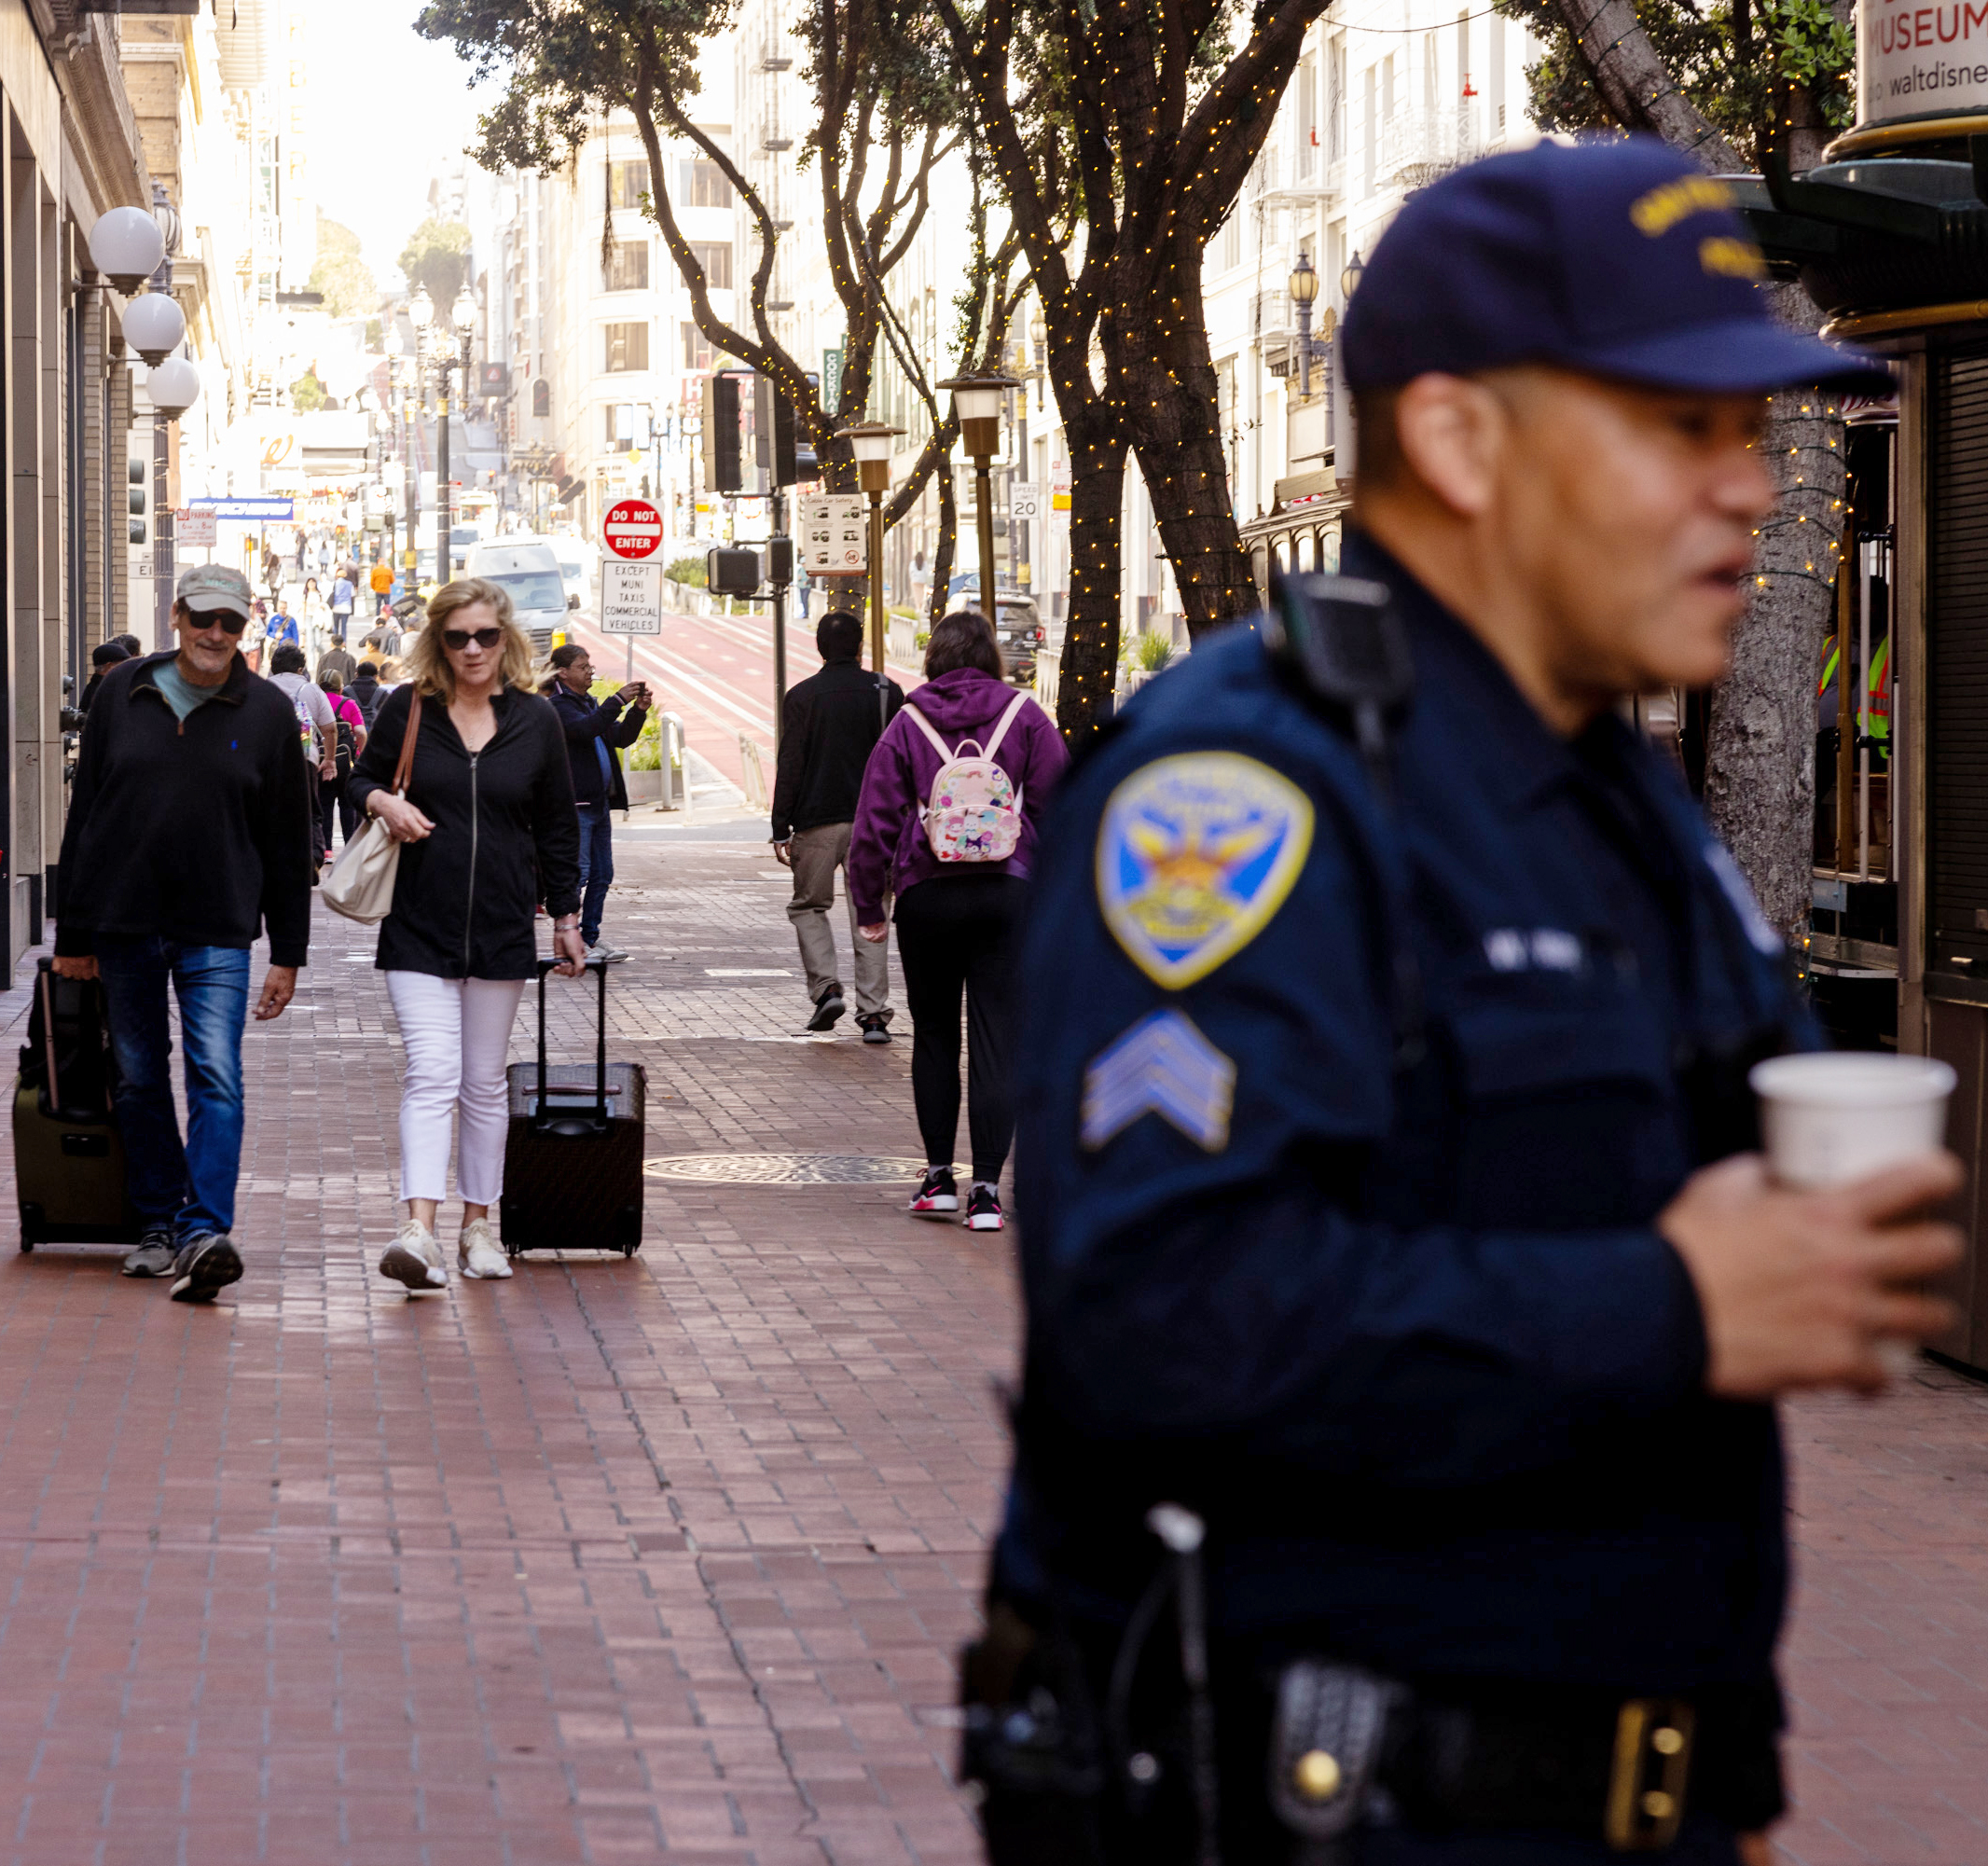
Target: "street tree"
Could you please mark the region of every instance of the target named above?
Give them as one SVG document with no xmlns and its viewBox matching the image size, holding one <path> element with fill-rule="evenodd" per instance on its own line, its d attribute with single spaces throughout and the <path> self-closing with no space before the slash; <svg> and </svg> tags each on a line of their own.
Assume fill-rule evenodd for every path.
<svg viewBox="0 0 1988 1866">
<path fill-rule="evenodd" d="M 476 158 L 489 167 L 551 173 L 570 162 L 602 113 L 630 114 L 650 172 L 643 201 L 687 287 L 697 329 L 716 348 L 772 380 L 792 404 L 833 488 L 854 489 L 854 457 L 836 431 L 864 417 L 881 346 L 887 344 L 933 424 L 911 471 L 884 505 L 887 525 L 914 508 L 933 473 L 940 473 L 942 521 L 954 512 L 949 462 L 959 431 L 949 408 L 940 410 L 933 387 L 938 373 L 890 297 L 891 276 L 926 224 L 935 168 L 959 146 L 964 106 L 944 37 L 920 0 L 809 0 L 794 26 L 808 50 L 804 75 L 815 102 L 802 153 L 820 190 L 825 257 L 846 320 L 845 360 L 836 401 L 827 404 L 805 363 L 776 337 L 767 307 L 782 233 L 772 206 L 722 144 L 693 119 L 699 50 L 736 20 L 732 0 L 432 0 L 416 23 L 425 36 L 452 42 L 480 79 L 502 78 L 504 93 L 480 121 Z M 744 315 L 729 322 L 713 306 L 709 280 L 679 221 L 680 200 L 664 152 L 669 138 L 689 145 L 717 169 L 744 205 L 758 250 L 740 297 Z M 955 336 L 961 357 L 977 354 L 1000 296 L 986 275 L 968 281 L 972 311 Z"/>
<path fill-rule="evenodd" d="M 398 259 L 410 291 L 425 288 L 435 304 L 446 308 L 452 304 L 467 280 L 472 241 L 470 228 L 462 222 L 428 216 L 414 229 Z"/>
<path fill-rule="evenodd" d="M 1535 114 L 1545 130 L 1624 129 L 1656 134 L 1714 173 L 1744 173 L 1777 161 L 1797 172 L 1814 165 L 1827 138 L 1850 121 L 1853 42 L 1843 13 L 1817 0 L 1498 0 L 1499 10 L 1528 24 L 1545 42 L 1544 56 L 1529 69 Z M 1815 688 L 1821 642 L 1831 625 L 1846 482 L 1842 409 L 1834 397 L 1803 388 L 1774 396 L 1761 443 L 1775 472 L 1779 504 L 1762 529 L 1755 582 L 1728 676 L 1712 694 L 1703 796 L 1712 822 L 1741 864 L 1771 920 L 1792 939 L 1806 930 L 1812 905 Z M 1814 332 L 1821 316 L 1798 284 L 1768 285 L 1788 324 Z"/>
<path fill-rule="evenodd" d="M 378 311 L 382 298 L 371 270 L 362 257 L 359 237 L 350 228 L 318 212 L 316 218 L 317 255 L 307 287 L 323 295 L 324 312 L 336 319 L 372 315 Z"/>
<path fill-rule="evenodd" d="M 1111 686 L 1118 653 L 1120 516 L 1127 449 L 1138 458 L 1192 634 L 1252 612 L 1259 600 L 1231 508 L 1215 374 L 1203 317 L 1202 267 L 1204 245 L 1227 217 L 1265 140 L 1310 23 L 1324 12 L 1328 0 L 1260 0 L 1246 19 L 1230 0 L 936 0 L 972 93 L 988 159 L 1022 244 L 1046 326 L 1050 371 L 1071 456 L 1071 594 L 1060 674 L 1058 722 L 1073 736 L 1094 729 Z"/>
</svg>

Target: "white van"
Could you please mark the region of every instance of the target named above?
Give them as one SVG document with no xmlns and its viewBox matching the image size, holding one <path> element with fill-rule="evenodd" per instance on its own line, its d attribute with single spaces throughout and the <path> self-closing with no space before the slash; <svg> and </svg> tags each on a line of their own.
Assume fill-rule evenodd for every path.
<svg viewBox="0 0 1988 1866">
<path fill-rule="evenodd" d="M 542 658 L 550 653 L 556 633 L 564 629 L 568 609 L 578 607 L 577 598 L 569 597 L 559 559 L 548 545 L 541 541 L 512 539 L 480 542 L 469 547 L 462 574 L 484 578 L 503 586 L 511 597 L 518 622 L 531 638 L 535 655 Z"/>
</svg>

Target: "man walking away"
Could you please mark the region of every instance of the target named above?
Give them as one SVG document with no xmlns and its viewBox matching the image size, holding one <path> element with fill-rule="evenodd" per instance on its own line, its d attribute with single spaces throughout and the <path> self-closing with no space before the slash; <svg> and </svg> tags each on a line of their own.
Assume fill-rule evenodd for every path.
<svg viewBox="0 0 1988 1866">
<path fill-rule="evenodd" d="M 331 601 L 334 634 L 338 643 L 344 644 L 355 598 L 355 588 L 348 567 L 342 567 L 334 586 Z"/>
<path fill-rule="evenodd" d="M 194 565 L 180 576 L 173 615 L 179 649 L 113 667 L 84 727 L 61 856 L 62 899 L 53 967 L 63 977 L 102 979 L 118 1076 L 116 1104 L 142 1238 L 123 1265 L 129 1277 L 171 1276 L 173 1300 L 205 1301 L 242 1273 L 231 1235 L 243 1125 L 241 1043 L 248 1003 L 251 946 L 266 926 L 271 959 L 254 1013 L 262 1021 L 282 1014 L 308 955 L 311 878 L 305 836 L 306 775 L 290 703 L 248 670 L 236 650 L 252 601 L 247 577 L 227 565 Z M 184 1141 L 173 1111 L 167 982 L 179 1004 L 188 1120 Z"/>
<path fill-rule="evenodd" d="M 308 768 L 307 782 L 310 811 L 310 836 L 315 858 L 312 870 L 322 866 L 328 846 L 328 832 L 321 837 L 322 815 L 320 785 L 336 781 L 336 716 L 324 691 L 308 678 L 303 649 L 293 641 L 275 647 L 270 654 L 270 681 L 292 704 Z"/>
<path fill-rule="evenodd" d="M 340 683 L 341 689 L 348 687 L 356 677 L 358 664 L 356 659 L 341 643 L 334 643 L 319 658 L 315 678 L 318 684 L 324 687 L 328 677 L 335 678 Z"/>
<path fill-rule="evenodd" d="M 829 1030 L 846 1010 L 828 914 L 834 904 L 835 872 L 845 865 L 865 764 L 884 727 L 876 675 L 861 668 L 862 626 L 855 615 L 837 609 L 823 615 L 815 633 L 824 668 L 786 693 L 771 816 L 771 836 L 776 858 L 794 872 L 794 891 L 787 913 L 795 929 L 813 1013 L 806 1028 L 812 1032 Z M 887 944 L 859 938 L 852 899 L 849 907 L 858 1024 L 867 1044 L 890 1042 Z M 891 716 L 904 703 L 902 690 L 892 682 L 886 689 L 886 704 Z"/>
<path fill-rule="evenodd" d="M 368 659 L 358 662 L 356 674 L 345 686 L 345 694 L 359 709 L 366 729 L 370 732 L 378 711 L 384 698 L 384 691 L 379 681 L 380 669 L 377 662 Z"/>
<path fill-rule="evenodd" d="M 611 810 L 628 807 L 618 751 L 634 743 L 646 722 L 651 698 L 644 683 L 630 682 L 604 701 L 596 701 L 589 692 L 594 677 L 587 648 L 568 643 L 551 651 L 553 679 L 548 691 L 565 734 L 580 822 L 581 935 L 589 954 L 610 962 L 627 960 L 627 952 L 602 940 L 601 926 L 606 896 L 614 877 Z"/>
</svg>

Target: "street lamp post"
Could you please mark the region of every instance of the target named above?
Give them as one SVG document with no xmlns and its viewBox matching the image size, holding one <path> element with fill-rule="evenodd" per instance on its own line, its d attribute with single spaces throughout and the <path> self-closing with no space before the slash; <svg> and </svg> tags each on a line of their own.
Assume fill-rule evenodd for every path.
<svg viewBox="0 0 1988 1866">
<path fill-rule="evenodd" d="M 1000 447 L 1000 418 L 1007 393 L 1020 385 L 1017 380 L 999 371 L 961 375 L 937 385 L 952 393 L 963 447 L 974 462 L 977 530 L 979 557 L 978 586 L 981 610 L 991 629 L 995 626 L 994 568 L 994 532 L 989 463 Z"/>
<path fill-rule="evenodd" d="M 882 494 L 889 489 L 891 442 L 904 431 L 878 422 L 865 422 L 839 431 L 836 437 L 849 442 L 858 465 L 860 489 L 867 494 L 869 505 L 869 586 L 872 664 L 877 679 L 881 722 L 888 725 L 888 677 L 886 668 L 886 630 L 882 579 Z"/>
<path fill-rule="evenodd" d="M 434 301 L 424 286 L 418 289 L 408 305 L 408 317 L 414 332 L 415 349 L 413 378 L 417 404 L 425 399 L 426 371 L 434 316 Z M 443 413 L 439 430 L 439 470 L 437 474 L 437 499 L 446 507 L 447 451 L 446 413 L 446 376 L 442 404 Z M 442 548 L 437 557 L 436 582 L 447 581 L 446 518 Z M 416 503 L 411 490 L 409 497 L 409 549 L 418 553 L 415 537 Z M 413 582 L 418 582 L 418 554 L 412 562 Z M 410 419 L 410 444 L 414 424 Z"/>
</svg>

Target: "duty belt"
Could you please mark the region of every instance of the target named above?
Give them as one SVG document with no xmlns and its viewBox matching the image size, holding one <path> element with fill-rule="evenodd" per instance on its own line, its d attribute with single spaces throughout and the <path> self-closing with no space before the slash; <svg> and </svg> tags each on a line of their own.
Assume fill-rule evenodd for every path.
<svg viewBox="0 0 1988 1866">
<path fill-rule="evenodd" d="M 1583 1691 L 1520 1688 L 1452 1701 L 1334 1661 L 1304 1659 L 1279 1673 L 1269 1762 L 1269 1789 L 1276 1812 L 1293 1832 L 1326 1843 L 1363 1823 L 1403 1823 L 1421 1830 L 1544 1828 L 1599 1835 L 1612 1851 L 1659 1851 L 1674 1843 L 1688 1812 L 1699 1812 L 1741 1830 L 1765 1825 L 1781 1808 L 1774 1737 L 1778 1707 L 1772 1688 L 1727 1689 L 1681 1696 L 1611 1697 Z"/>
</svg>

